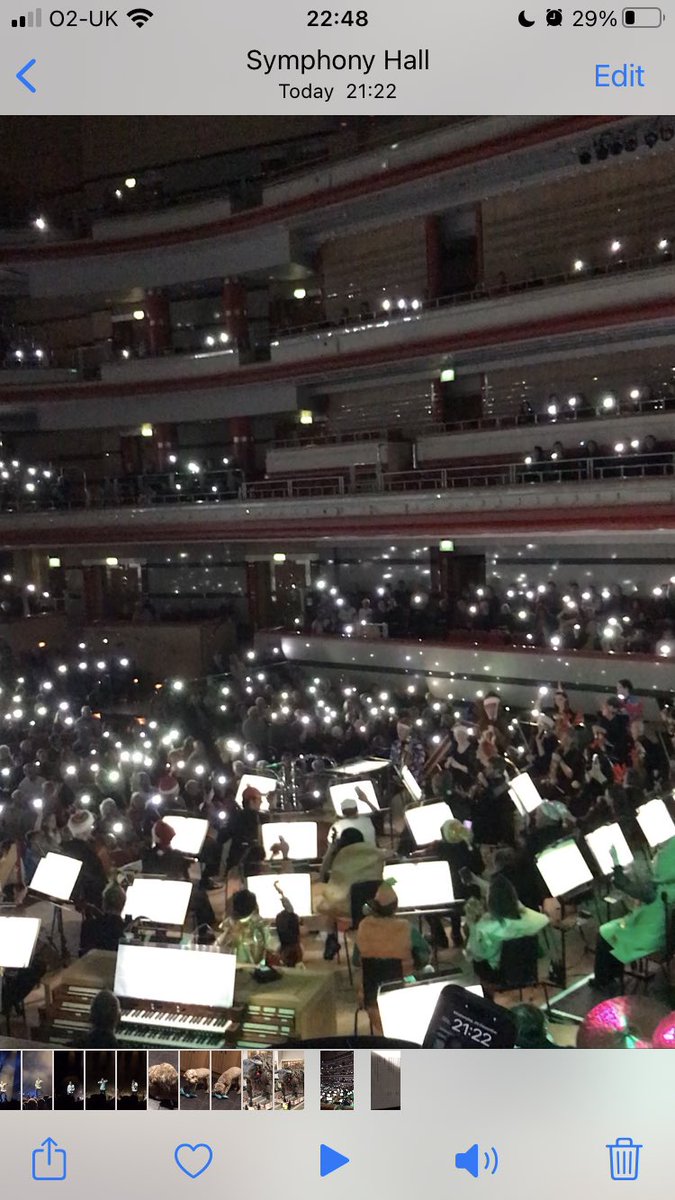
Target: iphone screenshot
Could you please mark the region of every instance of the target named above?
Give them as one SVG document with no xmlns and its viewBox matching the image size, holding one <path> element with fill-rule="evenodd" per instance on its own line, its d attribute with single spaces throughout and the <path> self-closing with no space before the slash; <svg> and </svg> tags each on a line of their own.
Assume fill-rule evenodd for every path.
<svg viewBox="0 0 675 1200">
<path fill-rule="evenodd" d="M 671 1196 L 675 1050 L 675 48 L 675 6 L 553 7 L 539 0 L 372 0 L 311 9 L 311 0 L 149 0 L 149 5 L 68 9 L 3 0 L 0 10 L 0 1164 L 3 1195 L 212 1199 L 229 1194 L 407 1198 L 413 1195 L 609 1200 L 616 1193 L 657 1200 Z"/>
</svg>

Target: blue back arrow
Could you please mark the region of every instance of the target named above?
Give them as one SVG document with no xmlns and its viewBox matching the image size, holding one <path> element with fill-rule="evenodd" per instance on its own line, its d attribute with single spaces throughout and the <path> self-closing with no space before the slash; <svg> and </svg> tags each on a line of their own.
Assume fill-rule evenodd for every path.
<svg viewBox="0 0 675 1200">
<path fill-rule="evenodd" d="M 320 1148 L 320 1175 L 322 1178 L 334 1172 L 350 1162 L 350 1159 L 327 1145 L 321 1143 Z"/>
<path fill-rule="evenodd" d="M 34 58 L 28 62 L 17 72 L 16 77 L 19 82 L 28 90 L 32 93 L 35 94 L 37 90 L 30 80 L 26 79 L 26 75 L 36 64 L 36 59 Z"/>
</svg>

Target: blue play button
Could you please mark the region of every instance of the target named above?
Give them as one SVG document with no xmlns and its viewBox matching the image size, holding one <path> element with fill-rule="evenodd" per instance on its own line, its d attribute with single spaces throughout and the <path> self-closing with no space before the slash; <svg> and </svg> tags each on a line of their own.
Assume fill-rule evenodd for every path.
<svg viewBox="0 0 675 1200">
<path fill-rule="evenodd" d="M 320 1149 L 320 1174 L 322 1178 L 334 1172 L 349 1163 L 350 1159 L 334 1149 L 322 1143 Z"/>
</svg>

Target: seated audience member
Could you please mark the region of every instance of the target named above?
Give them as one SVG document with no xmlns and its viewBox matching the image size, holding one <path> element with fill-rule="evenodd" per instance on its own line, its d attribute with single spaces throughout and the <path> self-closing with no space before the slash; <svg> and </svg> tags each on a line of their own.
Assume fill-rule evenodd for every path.
<svg viewBox="0 0 675 1200">
<path fill-rule="evenodd" d="M 549 924 L 548 917 L 520 904 L 516 891 L 506 878 L 497 875 L 490 886 L 487 903 L 487 912 L 471 925 L 466 951 L 468 957 L 472 960 L 478 976 L 487 985 L 500 982 L 499 970 L 503 946 L 506 941 L 537 935 Z"/>
<path fill-rule="evenodd" d="M 615 863 L 614 882 L 618 889 L 626 895 L 641 903 L 626 915 L 601 925 L 596 950 L 594 983 L 599 988 L 613 988 L 620 983 L 625 965 L 652 954 L 663 953 L 666 947 L 666 906 L 675 905 L 675 838 L 671 838 L 657 852 L 651 867 L 651 879 L 641 879 L 629 874 L 617 865 L 616 853 L 611 854 Z"/>
<path fill-rule="evenodd" d="M 171 844 L 175 836 L 175 830 L 166 821 L 158 820 L 152 828 L 152 847 L 144 855 L 142 861 L 143 874 L 157 876 L 178 881 L 188 881 L 188 863 L 181 853 L 171 848 Z"/>
<path fill-rule="evenodd" d="M 516 1049 L 562 1049 L 550 1038 L 545 1014 L 542 1010 L 531 1004 L 521 1003 L 510 1009 L 511 1015 L 515 1018 L 517 1027 L 516 1044 Z"/>
<path fill-rule="evenodd" d="M 90 1028 L 83 1040 L 76 1044 L 86 1049 L 115 1049 L 119 1044 L 116 1036 L 120 1021 L 121 1009 L 119 1001 L 112 991 L 103 989 L 93 999 L 90 1010 Z"/>
<path fill-rule="evenodd" d="M 221 923 L 216 945 L 224 952 L 235 954 L 238 963 L 259 964 L 265 960 L 270 944 L 270 928 L 260 915 L 255 894 L 246 889 L 242 889 L 234 893 L 228 905 L 228 914 Z"/>
</svg>

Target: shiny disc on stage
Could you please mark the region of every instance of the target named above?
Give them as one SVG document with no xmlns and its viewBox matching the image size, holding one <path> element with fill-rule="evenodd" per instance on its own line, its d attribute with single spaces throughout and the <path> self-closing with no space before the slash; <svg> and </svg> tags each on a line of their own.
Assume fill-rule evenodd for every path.
<svg viewBox="0 0 675 1200">
<path fill-rule="evenodd" d="M 655 1032 L 660 1025 L 665 1023 L 664 1018 L 672 1020 L 674 1015 L 668 1018 L 666 1007 L 651 998 L 634 996 L 621 996 L 606 1000 L 595 1006 L 587 1015 L 579 1031 L 577 1042 L 577 1048 L 600 1049 L 648 1049 L 653 1047 Z"/>
<path fill-rule="evenodd" d="M 675 1050 L 675 1012 L 672 1012 L 661 1021 L 654 1033 L 652 1044 L 654 1049 L 671 1049 Z"/>
</svg>

